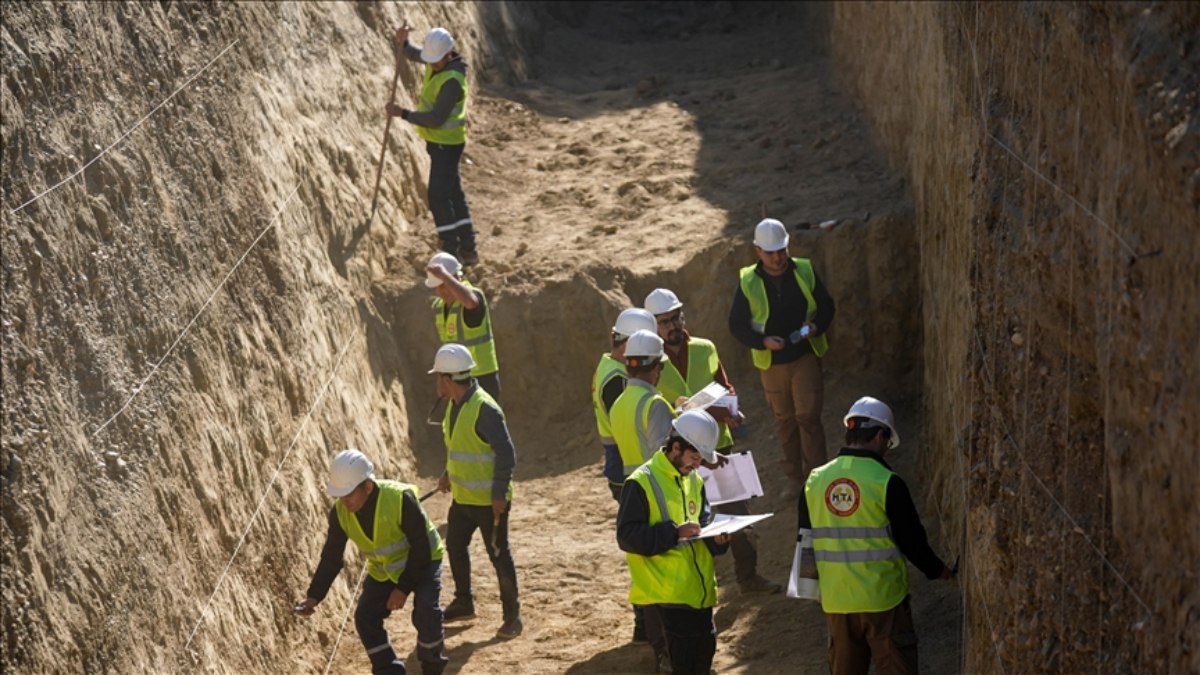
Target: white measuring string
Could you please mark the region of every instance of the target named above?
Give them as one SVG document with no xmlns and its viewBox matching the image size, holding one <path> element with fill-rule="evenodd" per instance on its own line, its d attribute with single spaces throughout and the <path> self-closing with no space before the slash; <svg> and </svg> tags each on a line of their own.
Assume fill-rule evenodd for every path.
<svg viewBox="0 0 1200 675">
<path fill-rule="evenodd" d="M 14 215 L 29 205 L 75 178 L 101 158 L 138 128 L 151 116 L 166 104 L 240 41 L 235 39 L 200 69 L 186 80 L 179 87 L 141 118 L 131 127 L 80 168 L 57 183 L 37 194 L 11 211 L 9 215 Z"/>
<path fill-rule="evenodd" d="M 196 634 L 207 615 L 210 606 L 221 586 L 246 539 L 248 534 L 270 493 L 271 488 L 277 479 L 284 465 L 290 456 L 314 412 L 325 396 L 349 347 L 354 341 L 362 326 L 356 326 L 352 334 L 345 342 L 325 382 L 305 416 L 279 464 L 265 488 L 252 515 L 248 521 L 229 560 L 225 566 L 196 623 L 192 630 L 184 647 L 186 653 Z"/>
<path fill-rule="evenodd" d="M 367 566 L 364 565 L 355 588 L 352 594 L 348 608 L 342 622 L 324 671 L 324 675 L 328 675 L 332 667 L 333 662 L 340 645 L 340 641 L 344 633 L 350 617 L 354 610 L 355 606 L 355 600 L 359 594 L 367 574 Z"/>
<path fill-rule="evenodd" d="M 298 183 L 277 210 L 272 219 L 243 253 L 193 316 L 141 382 L 134 388 L 133 392 L 120 408 L 92 433 L 93 438 L 97 436 L 112 422 L 125 411 L 144 389 L 147 382 L 151 379 L 201 315 L 214 299 L 216 295 L 268 231 L 274 227 L 285 208 L 297 192 L 301 184 Z"/>
</svg>

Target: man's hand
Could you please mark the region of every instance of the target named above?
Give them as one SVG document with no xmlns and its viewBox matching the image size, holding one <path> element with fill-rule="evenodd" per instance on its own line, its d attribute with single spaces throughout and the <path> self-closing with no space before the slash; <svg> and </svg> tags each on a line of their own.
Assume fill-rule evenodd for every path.
<svg viewBox="0 0 1200 675">
<path fill-rule="evenodd" d="M 451 491 L 450 479 L 447 473 L 443 473 L 439 478 L 437 484 L 437 491 L 443 493 L 447 493 Z"/>
<path fill-rule="evenodd" d="M 702 527 L 697 523 L 693 522 L 687 522 L 677 527 L 677 539 L 681 541 L 695 537 L 699 535 Z"/>
<path fill-rule="evenodd" d="M 388 610 L 393 611 L 399 610 L 403 608 L 407 599 L 407 594 L 401 591 L 397 588 L 394 588 L 390 593 L 386 605 Z"/>
<path fill-rule="evenodd" d="M 385 109 L 389 116 L 395 117 L 398 116 L 406 120 L 410 111 L 401 107 L 397 104 L 389 101 L 386 105 Z"/>
<path fill-rule="evenodd" d="M 397 45 L 404 45 L 408 40 L 410 28 L 405 21 L 404 25 L 396 29 L 393 36 L 393 42 Z"/>
<path fill-rule="evenodd" d="M 508 509 L 509 502 L 505 500 L 499 500 L 493 499 L 491 503 L 493 515 L 493 522 L 498 524 L 500 519 Z"/>
<path fill-rule="evenodd" d="M 732 534 L 721 534 L 713 537 L 714 542 L 718 545 L 724 545 L 728 544 L 731 540 Z"/>
<path fill-rule="evenodd" d="M 294 614 L 300 617 L 305 618 L 312 616 L 319 601 L 309 598 L 307 598 L 294 606 L 293 609 Z"/>
<path fill-rule="evenodd" d="M 767 336 L 763 338 L 763 347 L 771 351 L 777 351 L 781 350 L 786 346 L 786 342 L 783 338 L 776 336 Z"/>
<path fill-rule="evenodd" d="M 740 410 L 736 413 L 731 413 L 725 422 L 730 429 L 736 429 L 741 426 L 746 421 L 746 417 Z"/>
<path fill-rule="evenodd" d="M 429 265 L 425 269 L 426 273 L 439 279 L 445 282 L 451 279 L 451 276 L 444 266 L 439 263 L 434 263 Z"/>
</svg>

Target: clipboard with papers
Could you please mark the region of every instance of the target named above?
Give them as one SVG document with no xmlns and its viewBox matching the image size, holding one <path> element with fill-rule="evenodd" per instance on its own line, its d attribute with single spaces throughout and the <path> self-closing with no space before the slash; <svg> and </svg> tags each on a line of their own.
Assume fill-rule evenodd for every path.
<svg viewBox="0 0 1200 675">
<path fill-rule="evenodd" d="M 708 503 L 715 505 L 732 502 L 743 501 L 752 497 L 760 497 L 764 494 L 751 451 L 744 451 L 730 454 L 724 457 L 729 461 L 719 469 L 713 470 L 701 466 L 697 470 L 704 483 Z"/>
<path fill-rule="evenodd" d="M 686 541 L 713 537 L 728 534 L 732 534 L 774 515 L 772 512 L 767 514 L 744 515 L 716 514 L 711 522 L 706 526 L 702 528 L 700 534 L 696 537 L 691 538 Z"/>
</svg>

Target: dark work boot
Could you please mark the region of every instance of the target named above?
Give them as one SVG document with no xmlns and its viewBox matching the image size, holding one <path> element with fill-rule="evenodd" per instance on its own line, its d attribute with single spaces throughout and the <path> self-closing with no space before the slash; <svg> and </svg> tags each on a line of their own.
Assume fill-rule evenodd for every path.
<svg viewBox="0 0 1200 675">
<path fill-rule="evenodd" d="M 459 229 L 459 252 L 456 256 L 464 266 L 471 266 L 477 264 L 479 259 L 476 247 L 475 234 L 472 225 L 469 224 Z"/>
<path fill-rule="evenodd" d="M 475 618 L 476 614 L 473 605 L 473 600 L 469 598 L 457 597 L 443 610 L 443 623 L 447 623 L 455 621 Z"/>
</svg>

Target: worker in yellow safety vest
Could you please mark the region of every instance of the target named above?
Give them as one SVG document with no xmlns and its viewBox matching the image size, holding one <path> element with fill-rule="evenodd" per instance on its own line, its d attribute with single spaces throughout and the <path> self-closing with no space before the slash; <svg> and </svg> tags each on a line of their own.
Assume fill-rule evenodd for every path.
<svg viewBox="0 0 1200 675">
<path fill-rule="evenodd" d="M 512 476 L 515 465 L 515 451 L 501 408 L 470 374 L 476 364 L 467 348 L 458 344 L 446 344 L 437 351 L 430 374 L 436 375 L 437 394 L 450 399 L 441 425 L 447 453 L 447 466 L 438 483 L 438 490 L 451 493 L 453 499 L 448 516 L 446 542 L 455 589 L 455 597 L 443 613 L 445 622 L 473 618 L 475 613 L 471 583 L 470 543 L 476 530 L 480 531 L 488 555 L 497 574 L 504 619 L 496 637 L 510 639 L 522 634 L 516 570 L 509 544 L 508 528 L 513 492 Z"/>
<path fill-rule="evenodd" d="M 877 673 L 910 675 L 918 672 L 917 639 L 910 608 L 907 558 L 930 579 L 953 579 L 955 573 L 930 549 L 924 529 L 905 482 L 887 464 L 883 457 L 900 444 L 890 407 L 875 398 L 864 397 L 855 402 L 844 417 L 846 447 L 842 448 L 835 459 L 811 472 L 798 505 L 799 539 L 810 538 L 815 556 L 821 604 L 828 622 L 830 670 L 835 675 L 866 675 L 873 659 Z"/>
<path fill-rule="evenodd" d="M 304 600 L 293 609 L 299 616 L 309 617 L 324 598 L 343 565 L 346 542 L 352 540 L 367 560 L 367 574 L 355 613 L 356 626 L 375 674 L 404 675 L 406 665 L 397 657 L 384 626 L 384 620 L 394 611 L 402 610 L 412 596 L 412 621 L 417 633 L 417 656 L 424 675 L 442 674 L 448 661 L 444 654 L 442 612 L 440 605 L 441 570 L 444 548 L 437 530 L 422 508 L 415 486 L 395 481 L 375 479 L 373 465 L 365 455 L 356 449 L 348 449 L 337 454 L 331 464 L 327 493 L 337 499 L 328 516 L 328 532 L 319 563 Z"/>
<path fill-rule="evenodd" d="M 430 173 L 427 193 L 429 206 L 443 250 L 457 257 L 467 266 L 478 263 L 474 227 L 462 187 L 459 166 L 466 145 L 468 92 L 467 66 L 461 55 L 454 50 L 455 40 L 445 28 L 434 28 L 426 35 L 423 47 L 408 43 L 409 29 L 406 24 L 394 32 L 393 39 L 396 62 L 402 57 L 424 64 L 422 84 L 416 110 L 406 109 L 390 101 L 386 106 L 387 113 L 393 117 L 398 116 L 414 125 L 417 134 L 425 141 L 430 160 Z"/>
<path fill-rule="evenodd" d="M 620 459 L 620 486 L 609 486 L 614 489 L 623 486 L 626 478 L 653 456 L 669 437 L 675 415 L 674 408 L 656 389 L 664 359 L 663 340 L 652 330 L 641 329 L 634 332 L 625 343 L 624 358 L 628 378 L 625 388 L 610 409 L 610 423 Z M 657 659 L 667 659 L 665 635 L 655 606 L 641 606 L 634 604 L 634 622 L 633 643 L 649 643 Z"/>
<path fill-rule="evenodd" d="M 715 449 L 719 435 L 718 424 L 706 411 L 686 411 L 671 423 L 673 430 L 666 444 L 628 478 L 623 489 L 618 515 L 617 538 L 620 548 L 625 551 L 631 580 L 629 599 L 634 606 L 656 607 L 666 638 L 670 673 L 708 675 L 715 654 L 716 642 L 713 609 L 717 600 L 717 587 L 713 556 L 728 549 L 729 535 L 697 538 L 712 518 L 701 477 L 695 472 L 702 460 L 711 463 L 717 460 Z M 659 666 L 668 665 L 660 655 Z"/>
<path fill-rule="evenodd" d="M 629 337 L 638 330 L 655 331 L 654 317 L 648 312 L 640 308 L 627 308 L 620 313 L 610 332 L 610 350 L 602 354 L 593 376 L 591 392 L 598 433 L 604 453 L 604 472 L 614 499 L 619 501 L 621 487 L 625 477 L 619 452 L 611 429 L 610 412 L 617 399 L 625 389 L 627 377 L 624 359 L 625 349 Z"/>
<path fill-rule="evenodd" d="M 687 330 L 683 303 L 672 290 L 658 287 L 646 296 L 643 307 L 655 316 L 657 334 L 663 339 L 666 356 L 657 385 L 658 389 L 668 401 L 677 403 L 682 398 L 689 398 L 714 381 L 726 388 L 731 396 L 736 393 L 712 341 L 691 335 Z M 733 534 L 731 546 L 739 589 L 742 594 L 778 593 L 783 587 L 757 574 L 757 534 L 751 526 Z M 718 460 L 716 468 L 723 466 L 735 443 L 729 429 L 739 427 L 746 418 L 742 413 L 720 405 L 712 405 L 707 410 L 718 423 L 720 430 L 717 446 Z M 749 501 L 743 500 L 714 506 L 717 512 L 734 515 L 750 515 Z"/>
<path fill-rule="evenodd" d="M 439 339 L 443 344 L 456 343 L 464 345 L 470 352 L 476 364 L 471 374 L 498 404 L 501 400 L 501 388 L 497 356 L 488 301 L 484 292 L 462 276 L 462 266 L 454 256 L 440 251 L 432 257 L 426 268 L 425 286 L 435 293 L 431 303 Z"/>
<path fill-rule="evenodd" d="M 754 244 L 759 263 L 741 268 L 728 319 L 729 330 L 736 339 L 751 349 L 753 364 L 759 371 L 764 393 L 776 420 L 776 434 L 783 451 L 783 466 L 791 482 L 785 494 L 789 501 L 800 493 L 808 473 L 826 461 L 825 437 L 821 420 L 823 401 L 823 377 L 819 360 L 828 350 L 827 332 L 834 317 L 834 304 L 809 259 L 791 257 L 788 251 L 789 237 L 783 223 L 774 219 L 763 219 L 755 228 Z"/>
</svg>

